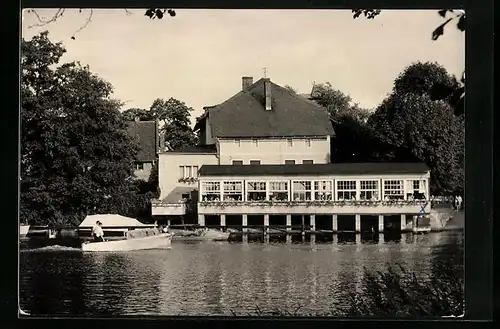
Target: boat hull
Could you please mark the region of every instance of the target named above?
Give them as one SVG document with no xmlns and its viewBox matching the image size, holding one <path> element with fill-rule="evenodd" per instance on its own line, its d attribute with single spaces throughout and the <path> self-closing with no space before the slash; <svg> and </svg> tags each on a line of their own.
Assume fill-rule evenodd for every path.
<svg viewBox="0 0 500 329">
<path fill-rule="evenodd" d="M 172 239 L 174 241 L 227 241 L 229 238 L 230 233 L 226 235 L 217 237 L 192 236 L 178 236 L 174 235 Z"/>
<path fill-rule="evenodd" d="M 172 234 L 166 233 L 157 235 L 132 239 L 128 239 L 112 241 L 100 242 L 82 243 L 82 251 L 92 251 L 96 252 L 105 251 L 110 251 L 114 252 L 123 251 L 146 250 L 151 249 L 161 249 L 170 247 L 172 238 Z"/>
</svg>

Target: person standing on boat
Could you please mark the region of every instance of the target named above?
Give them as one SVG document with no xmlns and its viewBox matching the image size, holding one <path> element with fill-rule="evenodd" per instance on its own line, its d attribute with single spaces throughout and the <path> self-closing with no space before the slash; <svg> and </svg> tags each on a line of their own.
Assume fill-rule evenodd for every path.
<svg viewBox="0 0 500 329">
<path fill-rule="evenodd" d="M 102 227 L 102 223 L 99 221 L 98 220 L 92 229 L 92 234 L 94 242 L 104 242 L 104 235 Z"/>
<path fill-rule="evenodd" d="M 462 202 L 462 197 L 459 195 L 457 195 L 456 200 L 456 206 L 457 210 L 456 208 L 457 211 L 461 210 Z"/>
</svg>

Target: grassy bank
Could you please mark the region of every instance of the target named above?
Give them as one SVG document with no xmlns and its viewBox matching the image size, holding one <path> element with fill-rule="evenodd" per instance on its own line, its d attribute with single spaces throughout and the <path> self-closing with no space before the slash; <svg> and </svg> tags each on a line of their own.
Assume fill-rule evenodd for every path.
<svg viewBox="0 0 500 329">
<path fill-rule="evenodd" d="M 236 316 L 324 316 L 347 317 L 425 317 L 460 316 L 464 310 L 464 292 L 463 259 L 458 257 L 445 264 L 435 264 L 432 272 L 439 274 L 419 275 L 408 271 L 403 267 L 399 265 L 389 267 L 386 271 L 373 272 L 365 268 L 361 291 L 354 296 L 348 296 L 349 302 L 347 307 L 336 306 L 334 301 L 331 311 L 320 313 L 316 312 L 304 311 L 299 307 L 293 310 L 278 309 L 270 310 L 264 310 L 258 307 L 247 313 L 230 312 Z"/>
</svg>

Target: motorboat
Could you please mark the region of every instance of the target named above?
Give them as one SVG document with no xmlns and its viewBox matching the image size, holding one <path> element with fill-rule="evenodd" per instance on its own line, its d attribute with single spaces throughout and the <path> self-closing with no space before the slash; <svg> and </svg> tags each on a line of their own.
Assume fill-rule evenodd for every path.
<svg viewBox="0 0 500 329">
<path fill-rule="evenodd" d="M 97 214 L 95 215 L 88 215 L 80 224 L 78 228 L 78 235 L 87 240 L 91 240 L 92 227 L 96 224 L 97 221 L 101 222 L 105 241 L 101 242 L 85 241 L 81 246 L 83 251 L 126 251 L 150 249 L 165 248 L 170 246 L 173 234 L 161 231 L 154 223 L 153 225 L 142 223 L 136 219 L 114 214 Z"/>
<path fill-rule="evenodd" d="M 115 214 L 97 214 L 86 216 L 84 220 L 78 225 L 77 233 L 80 238 L 84 240 L 92 240 L 92 229 L 98 220 L 102 223 L 102 227 L 105 239 L 109 241 L 116 240 L 123 240 L 124 237 L 129 230 L 149 228 L 154 228 L 155 224 L 146 224 L 141 222 L 136 219 Z"/>
<path fill-rule="evenodd" d="M 143 250 L 154 249 L 163 249 L 171 247 L 172 233 L 165 233 L 156 228 L 146 228 L 142 229 L 130 230 L 125 234 L 123 239 L 119 240 L 117 239 L 112 241 L 94 242 L 87 241 L 82 244 L 82 251 L 90 251 L 101 252 L 105 251 L 110 252 Z"/>
<path fill-rule="evenodd" d="M 227 241 L 231 233 L 229 232 L 223 232 L 219 230 L 211 229 L 203 228 L 205 229 L 198 229 L 190 231 L 188 230 L 169 230 L 169 232 L 173 233 L 173 240 L 176 241 L 182 240 L 183 241 L 196 241 L 200 240 L 217 241 Z"/>
</svg>

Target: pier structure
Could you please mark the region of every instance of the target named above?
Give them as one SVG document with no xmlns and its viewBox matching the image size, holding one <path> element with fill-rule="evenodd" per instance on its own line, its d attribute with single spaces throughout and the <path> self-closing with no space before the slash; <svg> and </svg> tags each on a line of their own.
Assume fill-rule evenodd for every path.
<svg viewBox="0 0 500 329">
<path fill-rule="evenodd" d="M 158 154 L 158 174 L 160 193 L 158 200 L 152 200 L 152 215 L 159 218 L 164 217 L 202 227 L 233 228 L 245 233 L 261 232 L 268 235 L 283 231 L 288 234 L 329 233 L 344 232 L 361 233 L 365 232 L 378 233 L 394 230 L 411 231 L 415 225 L 414 217 L 430 213 L 429 169 L 424 163 L 338 163 L 333 149 L 337 140 L 327 110 L 314 102 L 314 87 L 309 96 L 296 94 L 264 77 L 255 82 L 252 77 L 242 77 L 240 90 L 226 101 L 214 106 L 206 106 L 202 115 L 198 117 L 194 129 L 199 135 L 199 145 L 175 150 L 161 149 Z"/>
<path fill-rule="evenodd" d="M 287 233 L 333 233 L 342 232 L 365 233 L 379 233 L 396 230 L 403 232 L 413 231 L 415 217 L 430 213 L 430 203 L 425 197 L 428 193 L 429 170 L 420 164 L 372 164 L 349 164 L 297 165 L 293 166 L 281 165 L 242 166 L 220 165 L 210 165 L 202 166 L 199 173 L 199 191 L 197 209 L 197 224 L 201 226 L 239 229 L 244 232 L 261 229 L 264 234 L 280 231 Z M 413 198 L 416 194 L 425 196 L 421 199 Z"/>
</svg>

